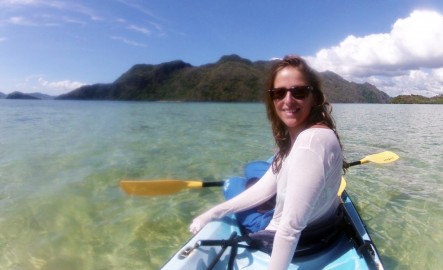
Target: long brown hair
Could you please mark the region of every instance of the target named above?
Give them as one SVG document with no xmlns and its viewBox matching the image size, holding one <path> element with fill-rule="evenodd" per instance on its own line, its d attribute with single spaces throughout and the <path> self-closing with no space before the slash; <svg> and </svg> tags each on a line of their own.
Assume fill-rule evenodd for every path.
<svg viewBox="0 0 443 270">
<path fill-rule="evenodd" d="M 268 118 L 271 123 L 272 131 L 278 150 L 272 163 L 272 168 L 274 173 L 278 173 L 281 169 L 283 160 L 289 153 L 292 147 L 291 140 L 287 127 L 277 114 L 274 105 L 274 103 L 267 90 L 273 89 L 275 79 L 279 71 L 288 66 L 293 67 L 300 71 L 306 81 L 313 89 L 314 101 L 315 105 L 311 110 L 306 122 L 307 126 L 311 126 L 317 124 L 322 124 L 333 130 L 342 148 L 343 148 L 337 132 L 335 122 L 331 114 L 332 112 L 332 108 L 323 93 L 321 87 L 321 82 L 318 73 L 307 64 L 300 56 L 290 55 L 275 63 L 265 84 L 265 104 Z M 347 163 L 344 160 L 343 167 L 344 171 L 348 167 Z"/>
</svg>

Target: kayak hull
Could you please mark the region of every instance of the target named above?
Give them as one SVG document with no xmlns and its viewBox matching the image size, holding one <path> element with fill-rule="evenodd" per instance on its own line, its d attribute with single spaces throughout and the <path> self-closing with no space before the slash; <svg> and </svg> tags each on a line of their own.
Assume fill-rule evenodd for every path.
<svg viewBox="0 0 443 270">
<path fill-rule="evenodd" d="M 343 231 L 336 241 L 323 250 L 314 254 L 306 256 L 295 257 L 288 269 L 384 269 L 378 253 L 356 209 L 347 193 L 343 192 L 341 196 L 345 212 L 345 216 L 348 224 L 352 229 L 352 233 Z M 223 250 L 221 246 L 203 246 L 193 249 L 200 240 L 224 240 L 229 239 L 233 232 L 241 235 L 239 227 L 234 215 L 229 215 L 220 220 L 214 221 L 209 223 L 199 232 L 190 239 L 161 269 L 166 270 L 188 269 L 205 270 L 213 263 L 216 263 L 212 269 L 227 269 L 230 257 L 230 246 Z M 234 269 L 267 269 L 270 257 L 269 255 L 263 252 L 243 247 L 238 247 L 237 255 L 235 256 Z M 219 259 L 216 258 L 220 255 Z"/>
</svg>

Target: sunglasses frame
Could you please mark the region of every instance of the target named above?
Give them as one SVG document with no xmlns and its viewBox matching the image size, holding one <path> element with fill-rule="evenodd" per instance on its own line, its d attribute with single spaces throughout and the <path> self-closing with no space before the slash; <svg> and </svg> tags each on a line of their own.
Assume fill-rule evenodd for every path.
<svg viewBox="0 0 443 270">
<path fill-rule="evenodd" d="M 291 93 L 291 97 L 298 100 L 302 100 L 304 99 L 314 90 L 312 86 L 307 85 L 305 86 L 294 86 L 290 88 L 281 87 L 279 88 L 275 88 L 268 90 L 269 93 L 272 100 L 282 100 L 286 96 L 288 91 Z"/>
</svg>

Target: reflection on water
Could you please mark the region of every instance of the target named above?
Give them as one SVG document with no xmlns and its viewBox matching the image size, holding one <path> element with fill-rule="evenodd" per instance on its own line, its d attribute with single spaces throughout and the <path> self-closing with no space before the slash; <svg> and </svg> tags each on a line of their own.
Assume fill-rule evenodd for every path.
<svg viewBox="0 0 443 270">
<path fill-rule="evenodd" d="M 118 189 L 119 178 L 164 178 L 221 180 L 242 172 L 242 164 L 252 160 L 268 158 L 274 147 L 262 104 L 88 102 L 52 101 L 22 101 L 0 100 L 0 269 L 157 269 L 191 236 L 186 229 L 193 217 L 223 199 L 218 188 L 185 191 L 171 196 L 157 197 L 129 197 Z M 389 150 L 396 152 L 401 158 L 394 163 L 382 165 L 368 164 L 351 168 L 348 174 L 348 191 L 356 203 L 380 252 L 388 269 L 436 269 L 442 264 L 443 233 L 438 228 L 443 227 L 442 172 L 441 128 L 443 124 L 443 105 L 401 105 L 335 104 L 334 111 L 348 161 L 358 160 L 367 155 Z"/>
</svg>

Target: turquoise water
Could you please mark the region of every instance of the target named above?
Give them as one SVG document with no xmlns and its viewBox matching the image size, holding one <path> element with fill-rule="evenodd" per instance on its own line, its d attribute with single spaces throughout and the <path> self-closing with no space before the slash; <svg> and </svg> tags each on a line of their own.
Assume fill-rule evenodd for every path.
<svg viewBox="0 0 443 270">
<path fill-rule="evenodd" d="M 46 101 L 0 100 L 0 269 L 157 269 L 191 236 L 186 229 L 195 215 L 222 200 L 220 188 L 186 191 L 171 196 L 157 197 L 133 197 L 125 195 L 117 186 L 120 178 L 150 179 L 161 178 L 220 180 L 242 173 L 242 164 L 252 160 L 268 158 L 274 147 L 262 104 L 178 103 L 114 102 Z M 401 158 L 397 162 L 383 165 L 369 164 L 351 168 L 348 174 L 348 191 L 354 200 L 384 260 L 387 269 L 436 269 L 442 265 L 443 235 L 443 210 L 442 147 L 443 105 L 400 105 L 334 104 L 334 112 L 348 161 L 358 160 L 367 155 L 387 150 L 395 151 Z"/>
</svg>

